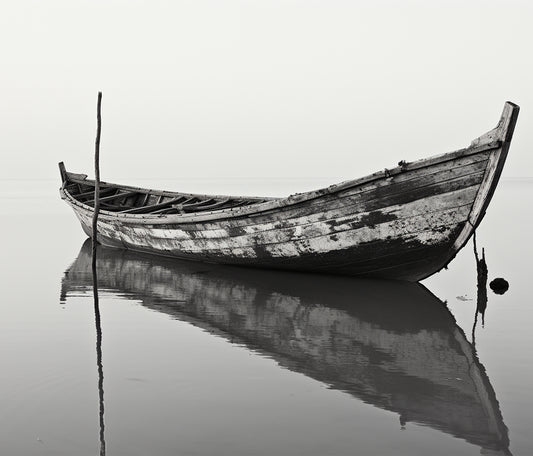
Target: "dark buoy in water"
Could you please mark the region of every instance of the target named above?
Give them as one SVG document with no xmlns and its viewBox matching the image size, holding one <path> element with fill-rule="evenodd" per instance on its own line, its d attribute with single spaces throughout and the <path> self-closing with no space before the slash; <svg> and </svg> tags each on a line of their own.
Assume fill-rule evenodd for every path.
<svg viewBox="0 0 533 456">
<path fill-rule="evenodd" d="M 493 280 L 492 280 L 489 285 L 493 292 L 501 295 L 505 293 L 509 288 L 509 284 L 505 279 L 501 278 L 497 278 Z"/>
</svg>

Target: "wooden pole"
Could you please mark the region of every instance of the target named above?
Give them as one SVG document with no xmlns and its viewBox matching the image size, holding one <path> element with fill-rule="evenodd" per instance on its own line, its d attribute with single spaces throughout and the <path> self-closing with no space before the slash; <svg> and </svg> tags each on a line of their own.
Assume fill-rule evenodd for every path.
<svg viewBox="0 0 533 456">
<path fill-rule="evenodd" d="M 99 160 L 101 128 L 101 107 L 102 93 L 98 91 L 97 112 L 97 131 L 95 145 L 95 181 L 94 204 L 94 208 L 92 228 L 92 241 L 93 263 L 97 262 L 96 261 L 97 232 L 97 223 L 100 206 L 99 196 L 100 190 L 100 179 Z"/>
<path fill-rule="evenodd" d="M 96 333 L 96 347 L 98 375 L 99 407 L 100 441 L 100 455 L 105 456 L 106 452 L 105 439 L 104 406 L 103 372 L 102 353 L 102 338 L 101 319 L 99 306 L 97 272 L 96 264 L 97 250 L 97 224 L 100 205 L 99 195 L 100 191 L 99 148 L 100 150 L 101 122 L 101 105 L 102 93 L 98 91 L 97 112 L 97 131 L 95 145 L 95 180 L 94 203 L 94 208 L 92 228 L 92 265 L 93 287 L 94 306 Z"/>
</svg>

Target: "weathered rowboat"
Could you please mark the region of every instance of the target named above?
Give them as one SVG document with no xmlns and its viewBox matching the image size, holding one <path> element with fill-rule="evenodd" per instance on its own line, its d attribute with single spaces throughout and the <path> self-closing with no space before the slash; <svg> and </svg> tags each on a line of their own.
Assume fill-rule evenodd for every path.
<svg viewBox="0 0 533 456">
<path fill-rule="evenodd" d="M 322 189 L 281 198 L 261 198 L 191 194 L 153 190 L 102 182 L 97 238 L 101 244 L 185 259 L 268 268 L 319 272 L 418 281 L 444 268 L 466 243 L 483 218 L 500 176 L 508 151 L 519 111 L 518 105 L 507 102 L 497 127 L 473 141 L 469 147 L 449 153 L 408 163 L 403 161 L 396 167 Z M 60 162 L 62 182 L 61 196 L 74 210 L 85 232 L 90 236 L 94 206 L 94 182 L 85 175 L 68 172 Z"/>
<path fill-rule="evenodd" d="M 473 347 L 445 304 L 420 284 L 395 281 L 383 281 L 246 269 L 241 270 L 221 265 L 209 265 L 160 257 L 124 250 L 101 247 L 98 251 L 96 269 L 101 295 L 141 303 L 145 308 L 166 314 L 174 319 L 188 323 L 276 361 L 280 367 L 303 374 L 375 407 L 397 414 L 401 425 L 420 424 L 480 447 L 484 455 L 509 455 L 509 435 L 491 382 Z M 91 256 L 91 243 L 88 239 L 62 279 L 61 301 L 75 307 L 75 297 L 93 294 L 93 276 Z"/>
</svg>

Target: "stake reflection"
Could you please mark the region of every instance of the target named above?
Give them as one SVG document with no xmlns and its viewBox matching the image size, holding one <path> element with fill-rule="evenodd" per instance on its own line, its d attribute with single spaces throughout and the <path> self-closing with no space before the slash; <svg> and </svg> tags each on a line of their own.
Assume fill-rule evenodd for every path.
<svg viewBox="0 0 533 456">
<path fill-rule="evenodd" d="M 93 251 L 92 272 L 94 306 L 96 337 L 96 351 L 97 359 L 98 381 L 99 405 L 99 422 L 100 456 L 105 456 L 106 452 L 105 436 L 104 407 L 104 390 L 103 383 L 104 381 L 102 355 L 102 337 L 101 318 L 99 304 L 97 268 L 97 261 L 96 256 L 98 248 Z"/>
</svg>

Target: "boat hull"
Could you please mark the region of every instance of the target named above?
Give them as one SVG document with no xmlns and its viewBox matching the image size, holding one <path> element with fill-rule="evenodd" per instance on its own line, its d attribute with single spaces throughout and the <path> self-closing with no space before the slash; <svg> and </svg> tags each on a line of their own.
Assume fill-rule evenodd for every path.
<svg viewBox="0 0 533 456">
<path fill-rule="evenodd" d="M 131 215 L 102 211 L 98 223 L 98 241 L 105 245 L 190 260 L 265 268 L 292 270 L 415 281 L 421 280 L 445 267 L 465 244 L 482 219 L 501 173 L 518 113 L 518 106 L 507 103 L 498 127 L 474 141 L 471 147 L 447 154 L 399 166 L 363 178 L 316 191 L 268 201 L 245 207 L 197 214 L 171 215 Z M 73 208 L 85 232 L 91 237 L 93 208 L 77 201 L 62 188 L 62 196 Z"/>
<path fill-rule="evenodd" d="M 191 231 L 190 227 L 177 224 L 163 227 L 153 226 L 120 226 L 101 221 L 98 225 L 98 242 L 106 246 L 123 248 L 165 256 L 204 262 L 237 265 L 251 267 L 374 277 L 414 281 L 420 280 L 443 267 L 450 261 L 454 242 L 466 225 L 466 215 L 459 213 L 462 219 L 451 224 L 449 219 L 443 224 L 421 226 L 426 221 L 411 221 L 400 218 L 396 219 L 398 225 L 404 223 L 401 234 L 397 234 L 394 226 L 368 226 L 358 230 L 352 229 L 341 232 L 333 230 L 312 240 L 296 240 L 278 243 L 274 240 L 279 233 L 264 234 L 261 242 L 257 241 L 258 236 L 246 236 L 242 244 L 231 237 L 230 233 L 239 227 L 221 227 L 217 230 L 227 233 L 224 239 L 211 240 L 203 238 L 202 234 L 211 230 L 200 226 Z M 86 235 L 91 236 L 91 214 L 79 214 L 79 218 Z M 384 228 L 390 233 L 383 239 L 378 238 Z M 356 236 L 369 241 L 351 242 Z M 438 216 L 452 218 L 450 212 Z M 196 249 L 199 244 L 204 247 Z"/>
</svg>

